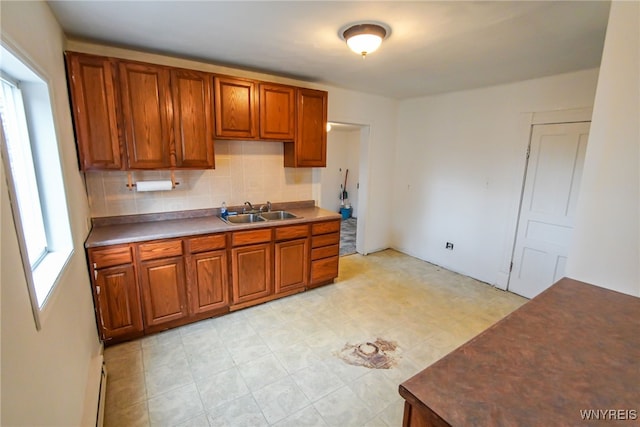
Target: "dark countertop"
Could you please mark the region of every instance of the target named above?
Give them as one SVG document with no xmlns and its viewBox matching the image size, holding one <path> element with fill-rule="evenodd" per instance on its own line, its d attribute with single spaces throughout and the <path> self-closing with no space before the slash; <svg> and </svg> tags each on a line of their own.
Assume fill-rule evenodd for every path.
<svg viewBox="0 0 640 427">
<path fill-rule="evenodd" d="M 640 298 L 623 294 L 570 279 L 564 278 L 541 294 L 470 341 L 400 385 L 400 394 L 419 410 L 434 413 L 451 426 L 543 426 L 608 425 L 606 421 L 582 421 L 580 410 L 624 410 L 635 411 L 637 419 L 620 423 L 624 425 L 640 425 Z"/>
<path fill-rule="evenodd" d="M 84 246 L 88 248 L 169 238 L 174 238 L 195 235 L 288 225 L 298 224 L 321 220 L 340 219 L 340 214 L 313 206 L 313 202 L 310 203 L 297 203 L 274 205 L 274 209 L 285 209 L 300 218 L 275 221 L 268 221 L 250 224 L 228 224 L 220 219 L 217 215 L 217 210 L 186 211 L 179 213 L 155 214 L 140 215 L 125 217 L 97 218 Z"/>
</svg>

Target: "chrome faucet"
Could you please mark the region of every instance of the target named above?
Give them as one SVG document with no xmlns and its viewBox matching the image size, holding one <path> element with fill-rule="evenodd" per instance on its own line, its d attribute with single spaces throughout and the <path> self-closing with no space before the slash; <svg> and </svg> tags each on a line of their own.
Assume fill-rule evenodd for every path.
<svg viewBox="0 0 640 427">
<path fill-rule="evenodd" d="M 266 207 L 267 210 L 265 211 L 270 212 L 272 210 L 272 206 L 270 201 L 267 201 L 266 204 L 266 206 L 264 205 L 261 206 L 259 210 L 261 212 L 263 212 L 263 209 Z"/>
<path fill-rule="evenodd" d="M 245 201 L 244 204 L 245 206 L 248 205 L 250 210 L 250 211 L 254 211 L 253 205 L 248 201 Z M 243 208 L 243 213 L 246 213 L 247 212 L 246 208 Z"/>
</svg>

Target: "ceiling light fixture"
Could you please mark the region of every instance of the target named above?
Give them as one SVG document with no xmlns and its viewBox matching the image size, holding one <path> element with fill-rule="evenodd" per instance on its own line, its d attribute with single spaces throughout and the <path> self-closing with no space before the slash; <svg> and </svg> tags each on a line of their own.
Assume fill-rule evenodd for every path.
<svg viewBox="0 0 640 427">
<path fill-rule="evenodd" d="M 357 53 L 362 55 L 363 59 L 369 54 L 378 49 L 382 42 L 382 40 L 386 38 L 389 33 L 388 29 L 381 25 L 373 23 L 363 23 L 350 26 L 345 30 L 341 32 L 341 36 L 346 42 L 350 49 Z"/>
</svg>

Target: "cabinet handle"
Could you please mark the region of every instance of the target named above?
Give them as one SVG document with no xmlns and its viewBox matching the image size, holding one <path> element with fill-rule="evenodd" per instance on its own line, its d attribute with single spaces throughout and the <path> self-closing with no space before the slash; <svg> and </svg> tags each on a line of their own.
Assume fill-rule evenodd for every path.
<svg viewBox="0 0 640 427">
<path fill-rule="evenodd" d="M 99 295 L 100 293 L 100 286 L 96 286 L 96 294 Z"/>
<path fill-rule="evenodd" d="M 94 277 L 95 280 L 97 280 L 98 276 L 97 268 L 97 264 L 95 263 L 93 263 Z"/>
</svg>

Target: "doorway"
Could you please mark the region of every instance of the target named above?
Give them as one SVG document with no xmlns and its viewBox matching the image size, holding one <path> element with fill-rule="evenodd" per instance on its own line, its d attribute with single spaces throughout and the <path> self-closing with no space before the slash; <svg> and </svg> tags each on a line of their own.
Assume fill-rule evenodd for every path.
<svg viewBox="0 0 640 427">
<path fill-rule="evenodd" d="M 361 195 L 361 184 L 366 168 L 361 166 L 366 155 L 366 149 L 363 156 L 363 147 L 367 148 L 363 138 L 368 138 L 367 126 L 352 124 L 331 122 L 332 127 L 327 136 L 327 167 L 321 171 L 320 182 L 320 207 L 342 214 L 340 250 L 340 256 L 348 255 L 358 252 L 362 253 L 362 234 L 364 218 L 361 214 L 365 209 L 366 200 Z"/>
<path fill-rule="evenodd" d="M 569 245 L 574 225 L 575 211 L 589 132 L 590 122 L 579 122 L 575 123 L 537 124 L 532 127 L 526 171 L 512 260 L 512 266 L 508 284 L 508 290 L 528 298 L 533 298 L 564 276 Z"/>
</svg>

